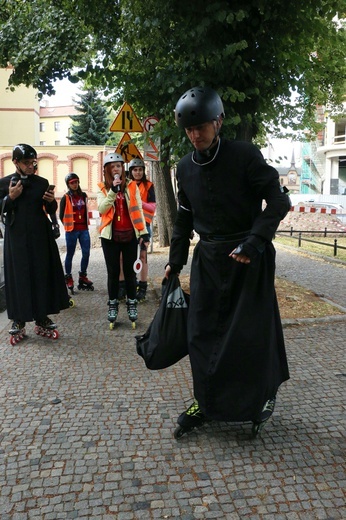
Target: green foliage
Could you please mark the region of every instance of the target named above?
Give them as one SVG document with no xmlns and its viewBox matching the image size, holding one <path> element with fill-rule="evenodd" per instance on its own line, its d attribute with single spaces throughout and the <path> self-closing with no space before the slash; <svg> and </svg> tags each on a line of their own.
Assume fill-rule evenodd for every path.
<svg viewBox="0 0 346 520">
<path fill-rule="evenodd" d="M 80 113 L 71 117 L 73 124 L 71 128 L 71 136 L 69 139 L 69 144 L 74 145 L 101 145 L 110 144 L 112 133 L 109 132 L 110 122 L 108 116 L 107 110 L 103 102 L 95 90 L 89 90 L 84 93 L 79 95 L 80 100 L 75 109 Z"/>
</svg>

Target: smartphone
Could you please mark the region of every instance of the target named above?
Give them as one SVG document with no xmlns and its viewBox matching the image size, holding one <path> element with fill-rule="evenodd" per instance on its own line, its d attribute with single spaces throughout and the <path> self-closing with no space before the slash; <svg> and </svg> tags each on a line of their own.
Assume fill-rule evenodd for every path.
<svg viewBox="0 0 346 520">
<path fill-rule="evenodd" d="M 48 188 L 47 192 L 48 191 L 49 192 L 53 192 L 55 188 L 55 185 L 49 185 Z"/>
</svg>

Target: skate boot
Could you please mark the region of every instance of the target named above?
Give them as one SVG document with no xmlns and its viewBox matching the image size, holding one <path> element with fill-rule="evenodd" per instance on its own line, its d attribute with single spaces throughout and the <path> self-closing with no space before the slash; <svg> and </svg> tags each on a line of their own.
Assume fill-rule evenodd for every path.
<svg viewBox="0 0 346 520">
<path fill-rule="evenodd" d="M 78 289 L 79 290 L 84 290 L 93 291 L 94 289 L 93 284 L 94 283 L 87 278 L 87 273 L 85 272 L 79 272 Z"/>
<path fill-rule="evenodd" d="M 267 400 L 263 407 L 261 412 L 259 416 L 256 420 L 253 421 L 252 432 L 253 436 L 255 437 L 260 433 L 263 428 L 265 424 L 269 419 L 273 413 L 275 407 L 276 397 Z"/>
<path fill-rule="evenodd" d="M 37 335 L 39 335 L 52 339 L 56 339 L 60 336 L 57 330 L 57 325 L 48 317 L 45 318 L 41 320 L 36 320 L 34 330 Z"/>
<path fill-rule="evenodd" d="M 14 320 L 16 321 L 13 321 L 11 329 L 9 330 L 10 338 L 10 344 L 13 346 L 20 342 L 20 341 L 26 337 L 25 324 L 25 322 L 22 322 L 18 320 Z"/>
<path fill-rule="evenodd" d="M 207 419 L 200 409 L 197 401 L 195 400 L 189 408 L 179 416 L 177 421 L 178 425 L 174 432 L 174 437 L 177 439 L 181 438 L 183 435 L 204 424 L 207 420 Z"/>
<path fill-rule="evenodd" d="M 58 223 L 54 224 L 52 224 L 52 229 L 54 238 L 57 239 L 60 237 L 60 228 Z"/>
<path fill-rule="evenodd" d="M 147 282 L 139 281 L 137 292 L 137 298 L 138 302 L 142 302 L 146 299 L 146 295 L 148 283 Z"/>
<path fill-rule="evenodd" d="M 74 281 L 72 275 L 73 274 L 66 274 L 65 277 L 65 281 L 67 288 L 71 293 L 73 296 L 74 294 Z"/>
<path fill-rule="evenodd" d="M 126 284 L 125 280 L 123 280 L 119 282 L 119 286 L 118 297 L 119 301 L 124 301 L 126 298 Z"/>
<path fill-rule="evenodd" d="M 112 300 L 109 300 L 108 303 L 109 307 L 108 314 L 108 320 L 110 323 L 109 327 L 111 331 L 112 330 L 113 330 L 115 326 L 115 322 L 117 318 L 118 314 L 119 301 L 116 299 Z"/>
<path fill-rule="evenodd" d="M 126 303 L 127 306 L 127 310 L 129 318 L 132 323 L 132 328 L 135 329 L 136 327 L 136 323 L 135 323 L 138 317 L 137 306 L 137 300 L 135 299 L 128 299 Z"/>
</svg>

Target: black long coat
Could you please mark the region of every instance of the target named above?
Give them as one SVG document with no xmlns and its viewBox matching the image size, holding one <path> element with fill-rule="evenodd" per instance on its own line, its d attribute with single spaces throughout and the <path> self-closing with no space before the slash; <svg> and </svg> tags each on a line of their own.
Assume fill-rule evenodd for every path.
<svg viewBox="0 0 346 520">
<path fill-rule="evenodd" d="M 191 293 L 188 326 L 188 346 L 193 378 L 194 394 L 203 412 L 209 417 L 216 420 L 239 421 L 254 420 L 260 412 L 265 401 L 275 395 L 281 383 L 289 378 L 282 328 L 274 285 L 275 265 L 275 251 L 271 241 L 276 229 L 290 207 L 289 199 L 280 186 L 277 171 L 266 163 L 258 149 L 250 143 L 222 140 L 220 148 L 214 158 L 201 165 L 194 162 L 194 154 L 189 154 L 180 161 L 177 170 L 179 210 L 174 227 L 170 251 L 170 263 L 181 267 L 187 260 L 190 234 L 193 228 L 200 236 L 200 240 L 195 248 L 191 267 L 190 286 Z M 243 242 L 251 243 L 257 254 L 249 264 L 241 264 L 228 257 L 232 250 Z M 266 209 L 262 211 L 263 198 L 266 202 Z M 218 238 L 227 235 L 223 240 L 214 240 Z"/>
<path fill-rule="evenodd" d="M 48 187 L 48 180 L 34 174 L 27 177 L 25 186 L 21 195 L 13 201 L 7 196 L 9 184 L 12 174 L 0 179 L 0 204 L 5 223 L 4 254 L 5 289 L 8 318 L 27 322 L 44 318 L 50 314 L 56 314 L 61 310 L 69 307 L 69 297 L 67 291 L 59 252 L 52 231 L 52 227 L 44 208 L 51 214 L 56 212 L 57 208 L 56 200 L 49 204 L 41 199 Z"/>
</svg>

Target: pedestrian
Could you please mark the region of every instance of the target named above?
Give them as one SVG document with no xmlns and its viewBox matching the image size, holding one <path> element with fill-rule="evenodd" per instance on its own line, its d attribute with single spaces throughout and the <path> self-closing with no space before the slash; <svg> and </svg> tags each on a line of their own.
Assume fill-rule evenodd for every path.
<svg viewBox="0 0 346 520">
<path fill-rule="evenodd" d="M 3 221 L 5 225 L 4 252 L 5 292 L 8 318 L 13 321 L 10 332 L 12 345 L 25 337 L 25 323 L 35 321 L 35 333 L 57 338 L 56 325 L 47 315 L 56 314 L 69 307 L 69 297 L 67 292 L 59 253 L 48 216 L 56 213 L 57 203 L 54 197 L 54 189 L 45 178 L 35 174 L 37 162 L 37 151 L 29 145 L 20 143 L 13 147 L 12 160 L 16 169 L 15 173 L 0 179 L 0 200 Z"/>
<path fill-rule="evenodd" d="M 77 242 L 79 242 L 82 254 L 78 282 L 78 290 L 94 290 L 93 282 L 88 279 L 87 275 L 87 271 L 89 263 L 91 243 L 89 229 L 89 221 L 87 204 L 88 198 L 86 193 L 81 190 L 79 176 L 75 173 L 71 172 L 65 176 L 65 182 L 68 189 L 67 193 L 61 198 L 59 209 L 59 216 L 64 226 L 65 232 L 66 247 L 65 268 L 65 280 L 68 288 L 74 295 L 74 282 L 72 274 L 72 263 L 76 248 Z"/>
<path fill-rule="evenodd" d="M 143 213 L 145 218 L 147 230 L 150 239 L 152 236 L 152 231 L 151 227 L 156 207 L 156 202 L 154 184 L 146 178 L 145 165 L 144 160 L 137 158 L 130 160 L 129 167 L 129 178 L 135 181 L 139 189 L 142 202 Z M 141 248 L 140 258 L 142 262 L 142 269 L 139 275 L 139 279 L 137 287 L 137 300 L 140 302 L 145 301 L 148 283 L 148 271 L 147 250 L 146 246 Z"/>
<path fill-rule="evenodd" d="M 149 240 L 142 208 L 142 204 L 139 190 L 135 182 L 126 178 L 124 164 L 124 160 L 120 154 L 110 153 L 104 157 L 104 181 L 98 184 L 100 190 L 97 198 L 99 211 L 101 218 L 100 233 L 102 247 L 106 264 L 108 278 L 107 282 L 109 301 L 108 319 L 112 330 L 118 315 L 119 297 L 120 255 L 122 255 L 123 268 L 126 287 L 128 316 L 134 327 L 137 319 L 136 278 L 134 267 L 137 257 L 137 244 L 147 247 Z"/>
<path fill-rule="evenodd" d="M 190 278 L 190 300 L 188 324 L 188 347 L 193 379 L 194 403 L 178 417 L 177 437 L 208 420 L 233 421 L 252 421 L 254 436 L 273 412 L 277 390 L 282 382 L 289 378 L 282 328 L 274 285 L 275 263 L 275 252 L 272 241 L 276 229 L 290 208 L 290 200 L 280 185 L 278 172 L 266 162 L 257 147 L 248 142 L 220 138 L 220 132 L 225 115 L 222 100 L 214 90 L 206 87 L 196 87 L 190 89 L 181 96 L 175 107 L 175 120 L 179 128 L 184 129 L 194 148 L 193 152 L 184 156 L 177 165 L 178 198 L 179 208 L 173 231 L 166 274 L 179 273 L 188 260 L 191 231 L 195 230 L 200 237 L 193 254 Z M 267 206 L 262 210 L 263 199 Z"/>
</svg>

